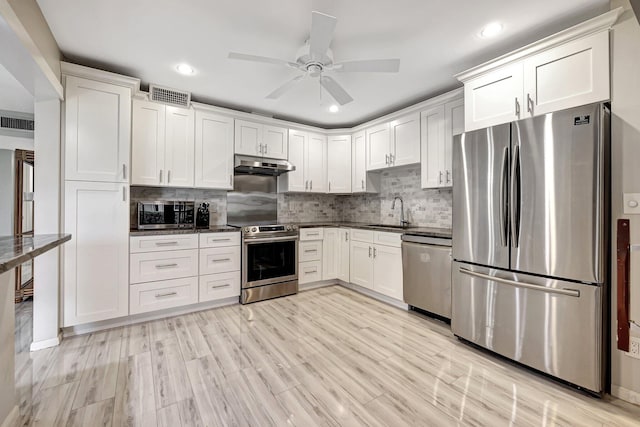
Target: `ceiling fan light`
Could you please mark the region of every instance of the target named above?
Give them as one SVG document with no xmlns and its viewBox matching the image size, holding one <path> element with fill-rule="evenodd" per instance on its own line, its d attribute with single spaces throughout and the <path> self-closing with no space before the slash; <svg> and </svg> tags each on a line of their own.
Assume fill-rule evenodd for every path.
<svg viewBox="0 0 640 427">
<path fill-rule="evenodd" d="M 186 75 L 190 75 L 194 74 L 194 70 L 192 67 L 185 63 L 181 63 L 176 66 L 176 70 L 181 74 Z"/>
<path fill-rule="evenodd" d="M 329 112 L 333 113 L 337 113 L 339 111 L 339 107 L 336 105 L 334 104 L 329 107 Z"/>
<path fill-rule="evenodd" d="M 480 32 L 480 37 L 485 38 L 491 38 L 497 36 L 503 30 L 503 26 L 501 23 L 497 22 L 492 22 L 484 26 Z"/>
</svg>

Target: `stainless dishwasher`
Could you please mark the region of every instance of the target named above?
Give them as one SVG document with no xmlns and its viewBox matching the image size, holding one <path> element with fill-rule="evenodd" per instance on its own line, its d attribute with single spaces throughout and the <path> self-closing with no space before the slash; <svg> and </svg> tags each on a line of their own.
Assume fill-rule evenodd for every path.
<svg viewBox="0 0 640 427">
<path fill-rule="evenodd" d="M 403 290 L 404 301 L 412 308 L 417 308 L 447 319 L 451 319 L 451 239 L 410 235 L 402 235 Z"/>
</svg>

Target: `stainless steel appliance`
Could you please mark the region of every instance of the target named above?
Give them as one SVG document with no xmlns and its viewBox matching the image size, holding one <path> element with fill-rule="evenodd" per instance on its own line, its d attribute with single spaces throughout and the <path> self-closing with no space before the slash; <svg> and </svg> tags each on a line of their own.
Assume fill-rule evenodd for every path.
<svg viewBox="0 0 640 427">
<path fill-rule="evenodd" d="M 277 211 L 276 176 L 236 173 L 234 180 L 234 191 L 227 194 L 227 216 L 229 225 L 241 228 L 242 236 L 241 303 L 243 304 L 298 293 L 298 226 L 277 223 Z"/>
<path fill-rule="evenodd" d="M 595 393 L 601 393 L 605 387 L 605 303 L 607 299 L 607 211 L 609 132 L 609 110 L 604 104 L 592 104 L 464 134 L 455 138 L 453 145 L 453 239 L 452 330 L 457 336 L 521 363 Z"/>
<path fill-rule="evenodd" d="M 137 203 L 137 228 L 141 230 L 150 229 L 165 229 L 188 228 L 194 228 L 195 224 L 195 203 L 190 201 L 145 201 Z"/>
<path fill-rule="evenodd" d="M 420 236 L 405 234 L 402 237 L 403 291 L 404 301 L 412 308 L 417 308 L 447 319 L 451 319 L 451 239 Z"/>
<path fill-rule="evenodd" d="M 283 173 L 293 171 L 297 168 L 286 160 L 271 159 L 262 157 L 239 155 L 235 155 L 235 166 L 234 166 L 236 174 L 266 175 L 277 176 Z"/>
</svg>

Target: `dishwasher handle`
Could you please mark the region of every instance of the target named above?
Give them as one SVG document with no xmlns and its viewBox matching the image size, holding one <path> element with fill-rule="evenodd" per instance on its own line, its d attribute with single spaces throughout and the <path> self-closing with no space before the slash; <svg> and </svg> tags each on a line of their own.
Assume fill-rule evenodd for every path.
<svg viewBox="0 0 640 427">
<path fill-rule="evenodd" d="M 401 237 L 402 242 L 422 244 L 438 246 L 452 247 L 451 238 L 434 237 L 415 235 L 408 235 L 406 234 Z"/>
</svg>

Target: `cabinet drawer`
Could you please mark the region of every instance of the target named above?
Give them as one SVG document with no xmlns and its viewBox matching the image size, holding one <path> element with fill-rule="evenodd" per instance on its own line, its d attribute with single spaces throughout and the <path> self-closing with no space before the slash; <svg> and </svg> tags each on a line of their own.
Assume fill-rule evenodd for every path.
<svg viewBox="0 0 640 427">
<path fill-rule="evenodd" d="M 154 252 L 171 250 L 194 249 L 198 248 L 198 234 L 177 234 L 175 235 L 161 235 L 139 236 L 132 236 L 130 239 L 130 253 Z"/>
<path fill-rule="evenodd" d="M 199 281 L 199 302 L 210 301 L 233 297 L 239 297 L 240 293 L 240 271 L 231 272 L 200 276 Z"/>
<path fill-rule="evenodd" d="M 299 284 L 303 284 L 322 280 L 322 262 L 318 260 L 319 261 L 313 261 L 303 262 L 299 263 Z"/>
<path fill-rule="evenodd" d="M 240 271 L 240 246 L 231 246 L 229 247 L 200 249 L 200 275 L 212 274 L 236 271 Z"/>
<path fill-rule="evenodd" d="M 130 257 L 130 283 L 138 283 L 181 278 L 194 276 L 198 276 L 198 249 L 191 250 L 171 251 L 131 254 Z"/>
<path fill-rule="evenodd" d="M 198 302 L 198 277 L 191 277 L 189 278 L 175 279 L 149 283 L 137 284 L 130 286 L 130 314 L 136 314 L 193 304 Z"/>
<path fill-rule="evenodd" d="M 226 232 L 222 233 L 204 233 L 199 235 L 200 241 L 200 248 L 224 247 L 229 246 L 239 246 L 241 242 L 239 232 Z"/>
<path fill-rule="evenodd" d="M 300 241 L 311 240 L 322 240 L 323 238 L 323 228 L 306 228 L 304 229 L 300 229 Z"/>
<path fill-rule="evenodd" d="M 299 243 L 299 262 L 318 261 L 322 259 L 322 241 L 303 241 Z"/>
<path fill-rule="evenodd" d="M 374 243 L 388 246 L 397 247 L 399 248 L 401 245 L 401 233 L 378 232 L 374 232 Z"/>
<path fill-rule="evenodd" d="M 355 229 L 351 229 L 351 240 L 359 241 L 368 243 L 372 243 L 373 241 L 373 236 L 374 232 L 370 230 Z"/>
</svg>

